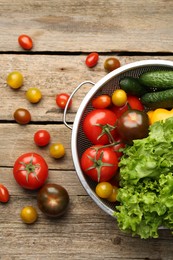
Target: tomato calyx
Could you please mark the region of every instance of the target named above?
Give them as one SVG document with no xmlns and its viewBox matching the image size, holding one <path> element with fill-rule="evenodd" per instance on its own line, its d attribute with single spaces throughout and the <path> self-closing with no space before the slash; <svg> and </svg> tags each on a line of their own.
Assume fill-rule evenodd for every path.
<svg viewBox="0 0 173 260">
<path fill-rule="evenodd" d="M 115 142 L 115 141 L 111 133 L 111 131 L 113 131 L 116 127 L 117 126 L 113 126 L 109 124 L 103 124 L 105 125 L 101 124 L 95 124 L 95 126 L 99 126 L 102 130 L 101 134 L 97 137 L 97 140 L 99 140 L 102 136 L 106 134 L 108 137 L 110 143 Z"/>
<path fill-rule="evenodd" d="M 39 169 L 40 167 L 40 165 L 38 164 L 33 164 L 33 156 L 32 156 L 30 161 L 31 162 L 27 163 L 20 161 L 19 163 L 25 167 L 23 168 L 21 168 L 20 171 L 26 171 L 27 175 L 26 173 L 26 180 L 28 183 L 29 179 L 29 174 L 30 174 L 32 173 L 37 180 L 39 180 L 37 175 L 36 173 L 36 169 Z"/>
<path fill-rule="evenodd" d="M 111 166 L 110 167 L 114 165 L 112 164 L 103 162 L 102 160 L 104 155 L 104 153 L 102 150 L 99 157 L 97 160 L 98 151 L 104 147 L 106 146 L 102 146 L 100 147 L 94 148 L 96 151 L 95 157 L 94 158 L 88 155 L 87 157 L 93 162 L 93 165 L 86 169 L 86 171 L 93 170 L 91 169 L 96 169 L 97 172 L 98 182 L 100 181 L 101 173 L 101 168 L 105 166 L 109 166 L 107 167 Z"/>
</svg>

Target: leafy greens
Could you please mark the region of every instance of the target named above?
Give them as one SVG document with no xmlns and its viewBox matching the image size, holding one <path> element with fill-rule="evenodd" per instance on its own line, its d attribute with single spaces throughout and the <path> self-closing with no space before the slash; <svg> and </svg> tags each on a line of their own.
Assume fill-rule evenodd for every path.
<svg viewBox="0 0 173 260">
<path fill-rule="evenodd" d="M 149 136 L 143 139 L 135 140 L 134 141 L 132 146 L 128 146 L 123 150 L 124 154 L 119 164 L 120 168 L 120 187 L 118 191 L 117 199 L 119 203 L 114 214 L 117 218 L 119 227 L 124 231 L 131 232 L 133 236 L 138 235 L 143 239 L 150 238 L 158 238 L 158 227 L 163 226 L 172 230 L 173 230 L 173 116 L 163 121 L 157 122 L 150 126 Z"/>
</svg>

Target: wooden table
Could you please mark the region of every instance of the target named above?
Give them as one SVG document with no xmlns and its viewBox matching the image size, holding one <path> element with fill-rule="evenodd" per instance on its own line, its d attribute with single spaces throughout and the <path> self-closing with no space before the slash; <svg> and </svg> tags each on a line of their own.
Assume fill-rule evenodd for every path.
<svg viewBox="0 0 173 260">
<path fill-rule="evenodd" d="M 125 260 L 136 259 L 169 260 L 173 259 L 173 238 L 169 231 L 161 230 L 159 239 L 151 239 L 145 240 L 122 233 L 118 228 L 115 219 L 105 214 L 89 197 L 79 181 L 73 165 L 71 153 L 71 132 L 62 122 L 63 111 L 58 108 L 55 102 L 55 96 L 59 93 L 64 92 L 71 93 L 78 84 L 85 80 L 98 81 L 107 74 L 104 70 L 103 63 L 107 57 L 117 57 L 123 65 L 131 62 L 148 59 L 158 59 L 173 60 L 173 2 L 160 0 L 133 1 L 127 0 L 100 0 L 84 1 L 78 0 L 20 1 L 0 0 L 0 37 L 0 91 L 1 95 L 0 110 L 0 182 L 7 186 L 11 194 L 10 201 L 6 204 L 0 204 L 0 259 L 4 260 L 69 259 L 121 259 Z M 45 158 L 49 166 L 49 182 L 57 183 L 63 186 L 68 190 L 70 197 L 70 206 L 66 215 L 59 219 L 49 219 L 39 211 L 36 200 L 37 191 L 32 192 L 22 189 L 15 181 L 12 173 L 14 161 L 22 154 L 30 151 L 39 153 Z M 64 144 L 67 153 L 63 159 L 57 160 L 50 157 L 48 147 L 42 148 L 36 147 L 33 141 L 33 135 L 37 130 L 42 128 L 47 129 L 51 135 L 51 142 L 60 142 Z M 23 224 L 19 216 L 22 207 L 33 204 L 38 210 L 39 218 L 35 224 L 29 225 Z M 6 85 L 6 78 L 9 72 L 19 70 L 24 76 L 24 84 L 21 89 L 14 91 Z M 22 126 L 16 123 L 13 118 L 14 111 L 20 107 L 28 108 L 32 115 L 32 123 Z M 87 85 L 74 97 L 73 105 L 68 114 L 68 122 L 72 124 L 77 110 L 82 100 L 91 87 Z M 25 97 L 25 92 L 30 87 L 38 87 L 42 92 L 43 98 L 39 104 L 30 104 Z M 34 46 L 31 51 L 25 51 L 18 44 L 17 39 L 20 34 L 28 34 L 33 38 Z M 89 52 L 98 51 L 100 58 L 96 67 L 89 69 L 85 66 L 85 58 Z"/>
</svg>

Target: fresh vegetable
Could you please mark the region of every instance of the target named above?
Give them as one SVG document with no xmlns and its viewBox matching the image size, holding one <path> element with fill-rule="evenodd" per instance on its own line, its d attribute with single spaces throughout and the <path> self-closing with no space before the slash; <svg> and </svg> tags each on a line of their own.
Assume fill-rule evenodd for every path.
<svg viewBox="0 0 173 260">
<path fill-rule="evenodd" d="M 86 66 L 90 68 L 96 66 L 98 62 L 99 57 L 98 53 L 94 52 L 93 52 L 89 54 L 86 58 L 85 62 Z"/>
<path fill-rule="evenodd" d="M 165 120 L 166 119 L 170 117 L 173 117 L 173 108 L 172 110 L 162 109 L 164 108 L 159 108 L 153 111 L 148 111 L 148 113 L 150 116 L 150 123 L 152 124 L 156 122 L 157 121 Z"/>
<path fill-rule="evenodd" d="M 7 77 L 7 82 L 8 86 L 9 86 L 13 89 L 19 89 L 23 84 L 24 79 L 22 74 L 18 71 L 14 71 L 10 73 L 9 73 Z"/>
<path fill-rule="evenodd" d="M 149 126 L 149 121 L 148 116 L 146 112 L 132 109 L 129 109 L 120 116 L 117 121 L 117 130 L 123 142 L 130 144 L 134 141 L 132 140 L 140 139 L 144 138 L 148 136 Z"/>
<path fill-rule="evenodd" d="M 26 93 L 26 96 L 27 100 L 31 102 L 32 103 L 37 103 L 41 100 L 42 96 L 42 95 L 41 91 L 37 88 L 36 87 L 32 87 L 28 89 Z"/>
<path fill-rule="evenodd" d="M 153 124 L 152 123 L 151 119 L 154 111 L 153 110 L 149 110 L 148 112 L 147 110 L 147 114 L 149 119 L 149 125 Z"/>
<path fill-rule="evenodd" d="M 163 90 L 170 88 L 173 88 L 173 71 L 149 71 L 151 72 L 146 72 L 140 75 L 139 79 L 142 84 L 151 88 Z"/>
<path fill-rule="evenodd" d="M 171 89 L 160 91 L 150 92 L 145 94 L 141 97 L 141 101 L 146 107 L 154 109 L 159 108 L 172 108 L 173 106 L 173 88 Z"/>
<path fill-rule="evenodd" d="M 64 156 L 65 154 L 65 148 L 63 144 L 59 143 L 53 143 L 50 147 L 49 149 L 51 157 L 56 158 L 54 159 L 58 159 Z"/>
<path fill-rule="evenodd" d="M 14 113 L 14 114 L 13 116 L 16 122 L 22 125 L 28 124 L 31 120 L 31 116 L 30 112 L 26 109 L 22 108 L 18 108 Z"/>
<path fill-rule="evenodd" d="M 19 157 L 18 157 L 14 164 L 13 170 L 13 174 L 15 179 L 18 184 L 24 188 L 31 190 L 34 190 L 40 188 L 44 184 L 48 177 L 48 166 L 46 162 L 42 156 L 36 153 L 31 152 L 23 154 Z"/>
<path fill-rule="evenodd" d="M 33 42 L 30 36 L 23 34 L 18 37 L 18 42 L 21 47 L 26 50 L 31 50 L 33 46 Z"/>
<path fill-rule="evenodd" d="M 125 76 L 127 77 L 122 78 L 119 83 L 122 90 L 124 90 L 127 94 L 132 95 L 139 97 L 140 97 L 146 93 L 147 91 L 145 87 L 141 84 L 138 78 L 131 77 Z"/>
<path fill-rule="evenodd" d="M 61 93 L 57 95 L 56 98 L 56 103 L 59 108 L 64 109 L 66 106 L 68 100 L 70 96 L 69 94 L 65 93 Z M 70 108 L 72 104 L 72 98 L 69 103 L 68 108 Z"/>
<path fill-rule="evenodd" d="M 85 116 L 83 123 L 83 130 L 87 138 L 94 144 L 106 144 L 110 142 L 114 141 L 114 137 L 115 137 L 117 133 L 116 128 L 116 124 L 117 118 L 115 114 L 111 111 L 107 109 L 94 109 Z"/>
<path fill-rule="evenodd" d="M 107 58 L 104 63 L 104 69 L 108 72 L 110 72 L 120 67 L 121 66 L 120 62 L 117 58 L 111 57 L 109 58 Z"/>
<path fill-rule="evenodd" d="M 127 95 L 125 91 L 121 89 L 117 89 L 113 92 L 112 97 L 112 103 L 116 106 L 121 107 L 125 105 L 127 101 Z"/>
<path fill-rule="evenodd" d="M 119 163 L 120 169 L 120 187 L 118 191 L 117 199 L 121 205 L 116 206 L 115 216 L 116 216 L 120 228 L 125 231 L 130 232 L 134 235 L 138 235 L 142 238 L 158 237 L 158 229 L 161 225 L 167 228 L 173 229 L 173 217 L 172 213 L 173 205 L 173 146 L 173 116 L 163 121 L 159 121 L 150 126 L 149 136 L 143 139 L 135 140 L 132 146 L 127 146 L 124 150 L 124 155 Z"/>
<path fill-rule="evenodd" d="M 119 161 L 120 159 L 123 154 L 123 148 L 125 147 L 125 143 L 123 143 L 123 142 L 119 137 L 115 139 L 115 142 L 113 146 L 112 147 L 113 150 L 116 154 Z"/>
<path fill-rule="evenodd" d="M 48 145 L 50 141 L 50 134 L 47 130 L 41 129 L 42 130 L 38 130 L 34 135 L 34 140 L 35 144 L 41 147 Z"/>
<path fill-rule="evenodd" d="M 101 198 L 104 198 L 105 199 L 111 196 L 113 192 L 113 186 L 108 182 L 101 182 L 97 184 L 95 190 L 96 194 Z"/>
<path fill-rule="evenodd" d="M 2 184 L 0 184 L 0 202 L 4 203 L 8 202 L 10 197 L 8 189 Z"/>
<path fill-rule="evenodd" d="M 126 111 L 130 109 L 128 108 L 135 109 L 142 111 L 144 110 L 144 107 L 139 98 L 135 96 L 129 95 L 127 95 L 127 101 L 125 105 L 121 107 L 116 106 L 112 106 L 110 109 L 116 114 L 117 118 L 118 118 Z"/>
<path fill-rule="evenodd" d="M 108 181 L 116 174 L 118 167 L 118 159 L 115 152 L 110 147 L 106 147 L 99 145 L 95 145 L 86 149 L 82 155 L 80 162 L 82 171 L 87 175 L 93 180 L 97 182 L 103 182 Z"/>
<path fill-rule="evenodd" d="M 38 193 L 37 197 L 37 201 L 39 209 L 45 214 L 50 217 L 59 217 L 63 215 L 67 210 L 69 203 L 69 195 L 66 189 L 60 185 L 51 183 L 47 184 L 45 184 L 40 190 Z"/>
<path fill-rule="evenodd" d="M 118 187 L 117 186 L 113 186 L 113 189 L 112 194 L 106 199 L 110 202 L 116 202 L 117 201 Z"/>
<path fill-rule="evenodd" d="M 97 97 L 92 100 L 92 105 L 94 108 L 101 109 L 109 107 L 111 104 L 111 97 L 108 95 L 104 94 L 102 95 L 101 95 Z"/>
<path fill-rule="evenodd" d="M 21 211 L 20 216 L 23 222 L 27 224 L 32 224 L 36 221 L 38 217 L 37 210 L 32 206 L 28 206 L 24 207 Z"/>
</svg>

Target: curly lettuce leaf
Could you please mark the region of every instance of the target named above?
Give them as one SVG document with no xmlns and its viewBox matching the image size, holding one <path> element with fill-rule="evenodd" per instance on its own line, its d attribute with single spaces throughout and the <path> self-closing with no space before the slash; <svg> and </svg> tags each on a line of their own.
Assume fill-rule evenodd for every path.
<svg viewBox="0 0 173 260">
<path fill-rule="evenodd" d="M 163 226 L 172 230 L 173 230 L 173 118 L 169 118 L 163 122 L 157 122 L 150 127 L 150 132 L 148 137 L 140 140 L 135 140 L 133 146 L 127 146 L 124 151 L 124 155 L 120 162 L 120 182 L 121 186 L 119 189 L 117 197 L 119 204 L 116 208 L 115 215 L 117 218 L 118 224 L 121 230 L 129 232 L 134 236 L 137 235 L 144 239 L 149 238 L 158 238 L 158 230 L 160 226 Z"/>
<path fill-rule="evenodd" d="M 142 178 L 149 177 L 157 179 L 161 173 L 166 174 L 171 170 L 173 170 L 173 117 L 166 119 L 165 122 L 157 122 L 150 127 L 150 132 L 148 137 L 143 139 L 135 140 L 134 141 L 132 146 L 127 146 L 124 150 L 124 155 L 121 160 L 119 164 L 122 183 L 123 181 L 127 181 L 131 183 L 136 183 Z"/>
</svg>

